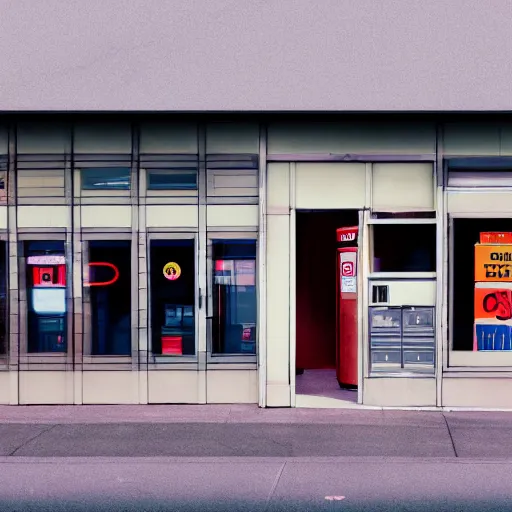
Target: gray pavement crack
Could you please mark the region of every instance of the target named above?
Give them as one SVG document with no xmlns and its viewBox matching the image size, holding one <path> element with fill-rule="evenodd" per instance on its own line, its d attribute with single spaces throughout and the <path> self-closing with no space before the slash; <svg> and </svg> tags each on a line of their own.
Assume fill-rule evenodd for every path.
<svg viewBox="0 0 512 512">
<path fill-rule="evenodd" d="M 269 509 L 271 500 L 273 496 L 278 485 L 285 468 L 287 462 L 285 461 L 280 468 L 274 480 L 273 484 L 266 501 L 266 505 L 264 510 L 265 512 Z"/>
<path fill-rule="evenodd" d="M 443 418 L 449 435 L 454 453 L 455 457 L 458 458 L 458 454 L 456 448 L 454 439 L 448 422 L 446 417 L 444 413 L 442 413 Z"/>
<path fill-rule="evenodd" d="M 42 430 L 35 435 L 33 436 L 28 439 L 24 440 L 22 444 L 14 449 L 11 453 L 8 454 L 8 458 L 13 456 L 22 448 L 26 446 L 31 442 L 38 438 L 42 435 L 48 432 L 57 426 L 59 424 L 54 424 L 52 425 L 51 425 L 47 428 Z"/>
</svg>

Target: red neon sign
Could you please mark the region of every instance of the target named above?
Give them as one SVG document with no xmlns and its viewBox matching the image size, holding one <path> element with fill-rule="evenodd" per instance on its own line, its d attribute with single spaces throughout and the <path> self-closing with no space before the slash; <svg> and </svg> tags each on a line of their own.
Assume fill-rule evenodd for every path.
<svg viewBox="0 0 512 512">
<path fill-rule="evenodd" d="M 91 282 L 85 284 L 88 286 L 108 286 L 114 284 L 118 280 L 119 276 L 119 271 L 117 267 L 113 264 L 106 262 L 91 262 L 88 267 L 101 267 L 101 266 L 110 268 L 114 271 L 114 275 L 112 279 L 108 281 L 96 282 Z"/>
</svg>

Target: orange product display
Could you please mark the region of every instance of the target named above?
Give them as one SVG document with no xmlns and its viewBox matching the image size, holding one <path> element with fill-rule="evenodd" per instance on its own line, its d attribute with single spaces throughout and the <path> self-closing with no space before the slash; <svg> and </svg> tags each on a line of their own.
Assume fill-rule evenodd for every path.
<svg viewBox="0 0 512 512">
<path fill-rule="evenodd" d="M 512 244 L 475 244 L 475 282 L 512 282 Z"/>
<path fill-rule="evenodd" d="M 480 243 L 475 244 L 474 293 L 474 340 L 473 351 L 511 351 L 512 333 L 512 233 L 500 232 L 481 232 L 480 237 Z"/>
<path fill-rule="evenodd" d="M 512 244 L 512 232 L 480 232 L 480 244 Z"/>
<path fill-rule="evenodd" d="M 162 355 L 182 355 L 183 351 L 182 344 L 182 336 L 162 336 L 161 340 L 162 344 Z"/>
<path fill-rule="evenodd" d="M 500 321 L 503 321 L 512 319 L 512 288 L 508 289 L 500 288 L 476 288 L 474 296 L 474 316 L 475 320 L 488 320 L 492 319 Z"/>
</svg>

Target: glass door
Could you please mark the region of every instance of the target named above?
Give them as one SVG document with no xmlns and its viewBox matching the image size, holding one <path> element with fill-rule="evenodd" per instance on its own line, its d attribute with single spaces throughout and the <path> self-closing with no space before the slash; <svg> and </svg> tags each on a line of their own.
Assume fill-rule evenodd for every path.
<svg viewBox="0 0 512 512">
<path fill-rule="evenodd" d="M 129 364 L 132 353 L 132 288 L 138 284 L 133 278 L 132 252 L 130 236 L 120 237 L 96 235 L 90 235 L 95 238 L 82 241 L 83 303 L 83 363 L 120 364 Z"/>
<path fill-rule="evenodd" d="M 243 363 L 256 362 L 257 350 L 257 320 L 258 316 L 257 305 L 258 300 L 257 289 L 257 241 L 255 233 L 218 233 L 208 233 L 208 320 L 209 324 L 208 355 L 210 362 L 238 362 Z"/>
<path fill-rule="evenodd" d="M 149 300 L 149 330 L 148 363 L 153 364 L 155 369 L 161 365 L 195 361 L 197 354 L 197 333 L 198 323 L 197 319 L 198 303 L 197 282 L 197 262 L 196 237 L 192 234 L 159 236 L 155 234 L 150 237 L 148 250 L 149 254 L 148 268 Z"/>
</svg>

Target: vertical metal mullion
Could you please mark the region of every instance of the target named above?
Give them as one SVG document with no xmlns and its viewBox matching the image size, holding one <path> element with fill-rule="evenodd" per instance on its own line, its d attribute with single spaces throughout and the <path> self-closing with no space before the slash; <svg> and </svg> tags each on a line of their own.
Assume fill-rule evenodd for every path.
<svg viewBox="0 0 512 512">
<path fill-rule="evenodd" d="M 75 283 L 75 269 L 81 270 L 80 265 L 75 266 L 75 252 L 73 218 L 73 190 L 72 169 L 72 161 L 69 157 L 69 149 L 72 153 L 73 142 L 71 141 L 70 148 L 65 147 L 64 168 L 64 203 L 68 210 L 69 227 L 66 229 L 64 242 L 66 267 L 66 303 L 67 307 L 66 316 L 66 360 L 65 371 L 73 371 L 75 364 L 76 347 L 75 342 Z M 81 389 L 79 394 L 81 395 Z"/>
<path fill-rule="evenodd" d="M 196 291 L 196 317 L 197 321 L 196 338 L 197 363 L 199 382 L 199 402 L 206 403 L 208 394 L 207 391 L 207 343 L 206 339 L 207 333 L 205 301 L 203 297 L 207 287 L 206 266 L 207 236 L 207 210 L 206 175 L 207 171 L 206 164 L 206 125 L 203 123 L 199 123 L 197 136 L 198 144 L 198 222 L 198 231 L 196 239 L 196 274 L 197 278 Z"/>
<path fill-rule="evenodd" d="M 146 372 L 145 378 L 147 375 L 151 347 L 151 325 L 149 321 L 150 315 L 150 283 L 149 279 L 150 273 L 150 260 L 149 245 L 147 233 L 146 212 L 147 179 L 145 171 L 141 171 L 140 160 L 140 124 L 137 127 L 137 140 L 136 144 L 138 153 L 137 157 L 138 189 L 138 207 L 137 211 L 138 225 L 138 247 L 139 269 L 138 310 L 138 364 L 139 372 Z M 147 379 L 140 377 L 139 401 L 143 402 L 147 402 L 148 389 L 147 388 Z"/>
<path fill-rule="evenodd" d="M 404 319 L 404 308 L 402 305 L 400 308 L 401 317 L 400 320 L 400 349 L 401 365 L 401 369 L 404 370 L 404 347 L 403 349 L 404 343 L 404 325 L 403 327 Z"/>
<path fill-rule="evenodd" d="M 213 256 L 213 241 L 208 235 L 207 240 L 207 248 L 206 259 L 207 269 L 206 273 L 207 279 L 206 302 L 207 340 L 206 338 L 207 346 L 207 360 L 212 355 L 213 345 L 213 323 L 212 319 L 214 315 L 213 304 L 214 273 Z"/>
<path fill-rule="evenodd" d="M 267 345 L 266 312 L 267 305 L 266 268 L 266 263 L 267 203 L 266 199 L 267 195 L 267 128 L 265 124 L 261 124 L 259 136 L 259 170 L 258 174 L 259 190 L 258 200 L 259 208 L 258 238 L 257 243 L 258 250 L 257 257 L 257 312 L 257 355 L 259 392 L 258 403 L 261 408 L 266 406 Z"/>
<path fill-rule="evenodd" d="M 202 122 L 198 127 L 198 235 L 196 239 L 196 246 L 197 256 L 196 261 L 197 265 L 196 276 L 198 277 L 196 287 L 196 317 L 197 321 L 196 336 L 196 346 L 198 366 L 200 382 L 203 382 L 203 396 L 199 399 L 205 403 L 207 399 L 207 379 L 206 375 L 207 365 L 207 343 L 206 338 L 207 334 L 206 323 L 205 307 L 203 295 L 207 287 L 206 264 L 207 238 L 207 210 L 206 175 L 207 171 L 206 164 L 206 126 Z"/>
<path fill-rule="evenodd" d="M 438 407 L 442 406 L 442 385 L 444 362 L 444 355 L 447 349 L 446 343 L 447 339 L 446 323 L 447 317 L 446 299 L 447 269 L 446 264 L 448 252 L 446 242 L 446 233 L 447 225 L 445 213 L 445 196 L 444 192 L 445 176 L 443 165 L 443 130 L 442 125 L 438 124 L 436 128 L 436 160 L 434 166 L 434 179 L 436 193 L 434 197 L 436 202 L 436 218 L 437 222 L 436 231 L 436 299 L 435 322 L 436 322 L 435 333 L 435 357 L 434 361 L 435 367 L 436 389 L 436 404 Z"/>
<path fill-rule="evenodd" d="M 370 351 L 369 347 L 370 343 L 368 325 L 369 325 L 368 312 L 368 280 L 367 263 L 369 260 L 369 256 L 367 248 L 368 228 L 366 222 L 366 214 L 367 210 L 359 210 L 359 235 L 357 269 L 357 291 L 358 331 L 358 380 L 357 403 L 362 405 L 363 399 L 364 386 L 365 368 L 369 367 L 370 356 L 368 355 Z"/>
<path fill-rule="evenodd" d="M 131 244 L 130 248 L 132 277 L 131 282 L 131 313 L 130 317 L 131 349 L 131 356 L 132 370 L 136 372 L 139 368 L 139 344 L 138 340 L 139 328 L 139 291 L 141 283 L 141 278 L 140 273 L 146 271 L 145 259 L 140 263 L 139 244 L 139 181 L 138 177 L 139 147 L 139 132 L 138 125 L 131 123 L 131 137 L 132 141 L 131 145 L 130 188 L 130 198 L 132 225 L 131 236 Z"/>
<path fill-rule="evenodd" d="M 296 343 L 296 272 L 296 179 L 296 162 L 291 162 L 290 167 L 289 193 L 290 201 L 289 226 L 289 270 L 288 274 L 289 288 L 289 361 L 290 405 L 296 407 L 296 354 L 297 350 Z"/>
<path fill-rule="evenodd" d="M 17 149 L 16 132 L 16 127 L 12 124 L 9 128 L 8 141 L 7 197 L 8 233 L 8 294 L 9 308 L 9 360 L 10 382 L 10 404 L 19 404 L 19 367 L 20 345 L 20 281 L 18 257 L 17 216 L 17 193 L 16 170 L 16 153 Z"/>
<path fill-rule="evenodd" d="M 204 309 L 203 296 L 207 289 L 206 266 L 207 234 L 207 209 L 206 176 L 207 172 L 206 163 L 206 129 L 204 125 L 199 126 L 198 140 L 199 144 L 198 157 L 198 233 L 197 248 L 199 259 L 198 264 L 199 266 L 196 272 L 198 275 L 197 293 L 202 296 L 199 297 L 200 309 Z M 203 342 L 199 342 L 199 351 L 206 351 L 206 344 L 203 339 Z"/>
</svg>

